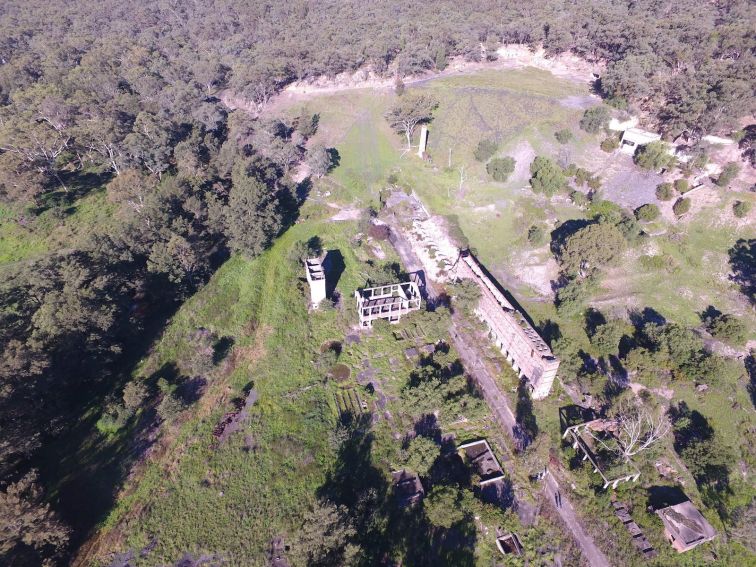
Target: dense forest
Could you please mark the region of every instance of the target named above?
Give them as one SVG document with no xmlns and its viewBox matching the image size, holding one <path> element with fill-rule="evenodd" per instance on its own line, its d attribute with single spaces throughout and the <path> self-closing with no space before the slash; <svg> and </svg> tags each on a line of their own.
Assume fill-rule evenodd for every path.
<svg viewBox="0 0 756 567">
<path fill-rule="evenodd" d="M 92 232 L 83 242 L 33 259 L 14 262 L 0 267 L 0 531 L 0 551 L 23 565 L 55 560 L 69 552 L 70 522 L 50 507 L 36 474 L 49 446 L 72 431 L 82 417 L 106 408 L 111 420 L 126 421 L 149 393 L 128 390 L 128 371 L 179 303 L 192 294 L 230 253 L 258 254 L 294 220 L 307 188 L 290 180 L 289 169 L 307 156 L 304 143 L 318 125 L 314 116 L 303 115 L 289 124 L 224 108 L 219 93 L 227 88 L 255 102 L 261 110 L 275 93 L 295 80 L 370 67 L 379 74 L 402 76 L 445 68 L 450 57 L 482 58 L 481 46 L 494 47 L 502 43 L 543 44 L 550 54 L 570 52 L 608 66 L 597 88 L 614 106 L 634 105 L 654 115 L 667 135 L 727 133 L 755 108 L 756 7 L 747 1 L 677 2 L 602 0 L 594 2 L 475 0 L 462 4 L 448 0 L 434 2 L 378 0 L 264 2 L 235 0 L 174 1 L 8 0 L 0 5 L 0 220 L 31 227 L 44 211 L 64 219 L 77 199 L 103 184 L 116 212 L 108 225 Z M 91 527 L 98 518 L 82 518 L 74 530 Z M 85 534 L 73 532 L 74 545 Z"/>
</svg>

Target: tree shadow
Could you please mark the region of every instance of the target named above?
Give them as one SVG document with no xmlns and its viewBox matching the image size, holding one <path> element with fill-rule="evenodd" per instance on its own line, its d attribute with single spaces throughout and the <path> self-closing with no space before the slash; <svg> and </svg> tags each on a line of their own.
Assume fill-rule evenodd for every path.
<svg viewBox="0 0 756 567">
<path fill-rule="evenodd" d="M 333 250 L 328 250 L 323 261 L 323 267 L 325 272 L 326 284 L 326 297 L 332 297 L 335 290 L 346 267 L 343 255 L 338 249 L 331 249 Z"/>
<path fill-rule="evenodd" d="M 559 414 L 561 433 L 565 432 L 567 428 L 591 421 L 596 418 L 596 412 L 592 409 L 572 404 L 570 405 L 559 407 Z"/>
<path fill-rule="evenodd" d="M 216 365 L 223 361 L 228 355 L 235 342 L 234 337 L 228 336 L 222 336 L 213 346 L 213 353 L 212 360 L 214 365 Z"/>
<path fill-rule="evenodd" d="M 657 510 L 682 503 L 690 499 L 687 496 L 678 486 L 658 485 L 647 488 L 647 506 L 653 510 Z"/>
<path fill-rule="evenodd" d="M 313 184 L 310 175 L 297 184 L 295 191 L 295 197 L 297 201 L 300 205 L 304 203 L 309 195 L 312 189 Z"/>
<path fill-rule="evenodd" d="M 659 325 L 663 325 L 667 322 L 666 318 L 653 308 L 645 307 L 642 311 L 632 310 L 629 314 L 630 321 L 634 328 L 638 331 L 642 330 L 645 325 L 649 323 L 653 323 Z"/>
<path fill-rule="evenodd" d="M 708 305 L 706 309 L 699 313 L 699 317 L 702 322 L 706 323 L 721 316 L 723 313 L 712 305 Z"/>
<path fill-rule="evenodd" d="M 533 406 L 528 379 L 521 379 L 517 389 L 516 416 L 517 425 L 514 432 L 518 442 L 518 450 L 522 451 L 528 447 L 538 434 L 539 430 L 537 423 L 536 417 L 533 411 Z"/>
<path fill-rule="evenodd" d="M 607 323 L 606 317 L 598 310 L 590 306 L 585 312 L 584 318 L 585 320 L 585 328 L 588 335 L 593 336 L 599 326 L 604 325 Z"/>
<path fill-rule="evenodd" d="M 756 408 L 756 356 L 753 352 L 744 359 L 745 367 L 749 377 L 749 383 L 747 387 L 754 408 Z"/>
<path fill-rule="evenodd" d="M 558 323 L 550 319 L 547 319 L 538 323 L 536 328 L 543 339 L 549 346 L 553 346 L 554 342 L 563 337 Z"/>
<path fill-rule="evenodd" d="M 733 273 L 731 279 L 740 287 L 741 291 L 749 300 L 752 304 L 756 303 L 756 238 L 739 239 L 732 248 L 728 251 L 730 267 Z"/>
<path fill-rule="evenodd" d="M 340 166 L 341 161 L 341 157 L 339 151 L 335 148 L 327 148 L 327 152 L 330 160 L 330 164 L 328 168 L 328 172 L 330 172 L 336 168 Z"/>
</svg>

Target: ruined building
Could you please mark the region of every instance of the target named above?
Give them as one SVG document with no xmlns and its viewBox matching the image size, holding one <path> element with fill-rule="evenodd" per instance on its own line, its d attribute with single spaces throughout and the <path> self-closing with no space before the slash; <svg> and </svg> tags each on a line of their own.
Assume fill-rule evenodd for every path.
<svg viewBox="0 0 756 567">
<path fill-rule="evenodd" d="M 313 309 L 316 309 L 321 301 L 326 298 L 326 280 L 321 260 L 318 258 L 311 258 L 304 261 L 305 267 L 306 278 L 308 282 L 310 290 L 310 304 Z"/>
<path fill-rule="evenodd" d="M 680 553 L 687 551 L 701 544 L 711 540 L 717 535 L 715 530 L 692 503 L 688 500 L 681 503 L 661 509 L 655 511 L 662 521 L 664 525 L 666 535 L 674 548 Z"/>
<path fill-rule="evenodd" d="M 403 315 L 419 310 L 421 305 L 421 297 L 419 287 L 414 281 L 362 289 L 355 292 L 360 326 L 366 328 L 371 327 L 374 320 L 379 319 L 385 319 L 392 323 L 398 323 Z"/>
<path fill-rule="evenodd" d="M 519 376 L 527 379 L 532 389 L 532 398 L 542 399 L 548 396 L 559 366 L 559 360 L 521 313 L 511 305 L 500 290 L 497 284 L 486 274 L 477 260 L 469 251 L 463 251 L 457 263 L 456 272 L 458 278 L 471 279 L 476 282 L 481 290 L 481 297 L 476 313 L 488 326 L 491 338 L 505 356 Z"/>
</svg>

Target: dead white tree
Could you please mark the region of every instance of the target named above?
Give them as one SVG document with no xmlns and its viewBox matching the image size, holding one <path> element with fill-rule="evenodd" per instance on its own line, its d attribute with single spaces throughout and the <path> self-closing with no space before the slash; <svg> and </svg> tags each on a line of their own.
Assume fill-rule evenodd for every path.
<svg viewBox="0 0 756 567">
<path fill-rule="evenodd" d="M 600 421 L 601 425 L 596 427 L 586 426 L 586 432 L 607 451 L 615 453 L 627 460 L 647 449 L 670 433 L 671 429 L 671 424 L 664 414 L 655 414 L 646 408 L 638 405 L 627 404 L 620 407 L 614 418 Z M 598 434 L 607 431 L 611 433 L 615 443 L 607 442 L 607 437 Z"/>
</svg>

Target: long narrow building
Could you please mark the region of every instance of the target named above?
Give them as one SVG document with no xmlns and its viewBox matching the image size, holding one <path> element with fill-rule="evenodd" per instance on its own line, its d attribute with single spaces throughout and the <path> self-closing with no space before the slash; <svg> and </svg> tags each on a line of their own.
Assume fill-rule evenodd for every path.
<svg viewBox="0 0 756 567">
<path fill-rule="evenodd" d="M 470 251 L 462 251 L 456 266 L 456 273 L 459 278 L 471 279 L 476 282 L 481 290 L 481 298 L 475 314 L 488 326 L 491 339 L 506 357 L 508 361 L 521 378 L 525 377 L 531 385 L 533 399 L 543 399 L 549 395 L 560 361 L 527 320 L 505 297 L 497 285 L 486 273 Z"/>
</svg>

